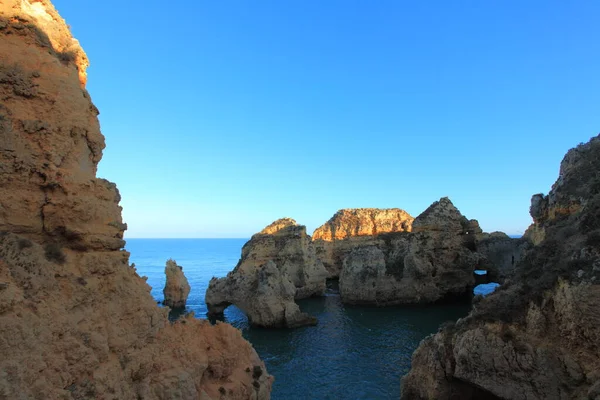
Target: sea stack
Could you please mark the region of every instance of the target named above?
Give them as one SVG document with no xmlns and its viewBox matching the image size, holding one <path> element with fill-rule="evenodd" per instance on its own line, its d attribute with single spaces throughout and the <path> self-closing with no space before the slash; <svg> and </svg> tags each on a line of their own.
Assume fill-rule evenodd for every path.
<svg viewBox="0 0 600 400">
<path fill-rule="evenodd" d="M 325 283 L 327 272 L 317 257 L 310 237 L 306 233 L 306 227 L 298 224 L 292 218 L 283 218 L 275 221 L 253 236 L 242 248 L 242 256 L 236 267 L 224 278 L 211 280 L 206 293 L 206 298 L 209 314 L 216 315 L 221 314 L 228 305 L 234 304 L 244 312 L 252 325 L 266 327 L 285 327 L 289 328 L 316 324 L 316 319 L 301 312 L 295 300 L 324 294 L 326 287 Z"/>
<path fill-rule="evenodd" d="M 163 304 L 173 309 L 178 309 L 185 308 L 186 303 L 190 290 L 190 286 L 183 272 L 183 268 L 176 263 L 174 259 L 169 259 L 166 263 L 165 271 L 166 279 L 165 286 L 163 290 L 164 298 Z"/>
<path fill-rule="evenodd" d="M 221 399 L 224 391 L 230 399 L 269 399 L 272 380 L 255 351 L 238 330 L 227 324 L 212 325 L 189 317 L 170 325 L 167 316 L 168 310 L 157 306 L 144 279 L 129 265 L 129 253 L 123 250 L 125 225 L 121 218 L 120 196 L 115 184 L 95 176 L 104 146 L 104 138 L 100 131 L 97 110 L 85 88 L 87 57 L 63 20 L 48 0 L 3 0 L 0 5 L 0 397 L 8 399 Z M 260 376 L 246 372 L 260 369 Z"/>
<path fill-rule="evenodd" d="M 469 315 L 423 341 L 413 355 L 411 371 L 402 380 L 402 400 L 461 398 L 466 400 L 486 398 L 497 399 L 600 399 L 600 248 L 600 135 L 569 151 L 562 161 L 558 178 L 548 195 L 533 195 L 530 212 L 534 222 L 529 231 L 535 245 L 525 251 L 510 280 L 499 290 L 477 302 Z"/>
</svg>

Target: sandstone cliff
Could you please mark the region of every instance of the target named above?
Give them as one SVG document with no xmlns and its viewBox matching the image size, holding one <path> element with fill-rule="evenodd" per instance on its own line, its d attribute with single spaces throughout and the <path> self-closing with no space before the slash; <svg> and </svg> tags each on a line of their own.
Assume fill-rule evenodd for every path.
<svg viewBox="0 0 600 400">
<path fill-rule="evenodd" d="M 46 0 L 2 0 L 0 4 L 0 372 L 0 398 L 13 399 L 132 399 L 169 399 L 268 398 L 272 380 L 255 352 L 237 330 L 226 324 L 211 326 L 208 322 L 188 318 L 172 325 L 167 320 L 167 310 L 158 308 L 150 295 L 148 286 L 129 264 L 124 246 L 119 193 L 113 183 L 95 177 L 104 145 L 97 118 L 98 112 L 85 89 L 87 57 L 51 4 Z M 262 374 L 253 374 L 254 369 L 260 369 Z"/>
<path fill-rule="evenodd" d="M 327 269 L 330 277 L 338 277 L 341 271 L 344 257 L 351 252 L 353 248 L 372 245 L 377 241 L 377 236 L 382 234 L 396 232 L 410 232 L 413 219 L 406 211 L 396 208 L 388 209 L 361 208 L 357 209 L 343 209 L 336 212 L 332 218 L 313 232 L 313 241 L 319 258 Z"/>
<path fill-rule="evenodd" d="M 413 229 L 419 229 L 416 233 L 399 232 L 376 236 L 367 244 L 355 244 L 354 248 L 344 257 L 339 284 L 343 303 L 384 305 L 426 303 L 431 303 L 449 298 L 469 295 L 474 283 L 474 270 L 478 268 L 480 256 L 466 246 L 465 237 L 470 226 L 462 221 L 468 221 L 446 197 L 433 204 L 413 221 Z"/>
<path fill-rule="evenodd" d="M 402 382 L 402 399 L 481 399 L 600 399 L 600 228 L 600 135 L 568 152 L 562 161 L 558 179 L 547 196 L 535 195 L 532 199 L 531 212 L 538 244 L 525 252 L 512 277 L 500 290 L 478 302 L 469 316 L 442 329 L 439 333 L 424 340 L 413 356 L 412 369 Z"/>
<path fill-rule="evenodd" d="M 177 264 L 174 260 L 171 259 L 167 261 L 165 269 L 166 281 L 163 291 L 164 298 L 163 303 L 173 309 L 184 308 L 191 288 L 183 272 L 183 268 Z"/>
<path fill-rule="evenodd" d="M 252 237 L 242 248 L 242 256 L 236 267 L 223 279 L 212 278 L 206 293 L 206 298 L 209 314 L 217 315 L 233 303 L 247 315 L 251 324 L 266 327 L 294 327 L 316 323 L 315 319 L 301 312 L 294 300 L 324 294 L 325 288 L 326 270 L 316 256 L 315 250 L 304 226 L 298 225 L 293 219 L 285 218 L 274 222 Z"/>
</svg>

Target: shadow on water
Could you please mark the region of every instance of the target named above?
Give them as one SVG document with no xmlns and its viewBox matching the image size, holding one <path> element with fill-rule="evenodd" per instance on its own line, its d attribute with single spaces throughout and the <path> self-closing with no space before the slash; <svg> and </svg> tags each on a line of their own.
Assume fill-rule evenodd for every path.
<svg viewBox="0 0 600 400">
<path fill-rule="evenodd" d="M 169 311 L 168 318 L 170 322 L 173 322 L 185 316 L 192 311 L 186 308 L 179 308 L 177 309 L 170 309 Z"/>
<path fill-rule="evenodd" d="M 240 310 L 232 306 L 226 310 L 224 320 L 241 329 L 245 338 L 250 341 L 267 366 L 268 371 L 276 377 L 272 395 L 273 399 L 392 399 L 399 398 L 401 377 L 409 371 L 412 354 L 422 339 L 436 331 L 443 322 L 460 318 L 466 315 L 470 309 L 470 304 L 378 308 L 370 307 L 344 306 L 332 287 L 331 293 L 323 297 L 299 300 L 300 309 L 319 318 L 319 325 L 291 330 L 276 330 L 249 327 L 247 319 Z"/>
</svg>

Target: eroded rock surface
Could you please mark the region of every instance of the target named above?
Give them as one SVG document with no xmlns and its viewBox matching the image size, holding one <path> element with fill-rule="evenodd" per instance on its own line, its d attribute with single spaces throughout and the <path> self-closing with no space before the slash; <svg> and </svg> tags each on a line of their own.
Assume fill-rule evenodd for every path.
<svg viewBox="0 0 600 400">
<path fill-rule="evenodd" d="M 530 239 L 526 238 L 511 238 L 507 235 L 501 232 L 493 232 L 491 233 L 483 233 L 475 235 L 475 240 L 474 245 L 477 252 L 482 258 L 479 263 L 481 268 L 487 270 L 492 280 L 502 282 L 513 274 L 516 267 L 521 260 L 526 251 L 531 247 L 532 243 Z"/>
<path fill-rule="evenodd" d="M 272 328 L 293 328 L 308 325 L 316 325 L 317 319 L 299 311 L 299 307 L 295 302 L 296 289 L 286 274 L 282 273 L 273 261 L 269 260 L 260 266 L 246 272 L 230 272 L 226 278 L 214 278 L 210 281 L 206 296 L 206 301 L 210 315 L 220 315 L 229 305 L 234 304 L 246 314 L 251 325 Z"/>
<path fill-rule="evenodd" d="M 429 206 L 425 211 L 415 218 L 412 225 L 412 232 L 444 232 L 460 234 L 469 229 L 473 229 L 477 230 L 479 227 L 478 223 L 467 220 L 453 204 L 448 197 L 444 197 Z"/>
<path fill-rule="evenodd" d="M 313 232 L 313 241 L 319 258 L 327 269 L 329 277 L 338 277 L 341 271 L 344 257 L 355 248 L 374 245 L 379 235 L 387 233 L 400 232 L 410 232 L 413 219 L 406 211 L 397 208 L 387 209 L 365 208 L 357 209 L 343 209 L 336 212 L 332 218 Z"/>
<path fill-rule="evenodd" d="M 411 372 L 402 380 L 402 399 L 409 399 L 565 399 L 600 399 L 600 243 L 600 136 L 569 151 L 562 161 L 558 179 L 547 196 L 534 195 L 531 210 L 535 232 L 543 232 L 535 246 L 525 252 L 510 281 L 494 293 L 478 302 L 469 316 L 445 328 L 423 341 L 413 356 Z"/>
<path fill-rule="evenodd" d="M 242 258 L 234 270 L 241 272 L 253 271 L 259 266 L 268 261 L 273 261 L 283 275 L 287 275 L 296 288 L 295 298 L 300 299 L 323 294 L 325 290 L 325 280 L 327 273 L 321 261 L 317 258 L 314 246 L 311 242 L 311 238 L 307 235 L 305 226 L 299 225 L 292 218 L 283 218 L 274 222 L 255 235 L 242 247 Z"/>
<path fill-rule="evenodd" d="M 208 322 L 188 318 L 172 325 L 167 320 L 167 310 L 158 308 L 150 294 L 150 288 L 129 264 L 129 254 L 122 249 L 124 245 L 119 192 L 114 184 L 95 176 L 104 145 L 97 118 L 98 112 L 85 89 L 87 57 L 49 1 L 5 0 L 0 3 L 0 365 L 0 398 L 15 399 L 132 399 L 136 398 L 153 399 L 265 399 L 269 397 L 272 378 L 265 372 L 255 379 L 252 370 L 265 367 L 251 346 L 236 329 L 226 324 L 211 326 Z"/>
<path fill-rule="evenodd" d="M 236 267 L 223 279 L 212 278 L 206 293 L 206 302 L 210 314 L 219 314 L 232 303 L 244 311 L 253 325 L 268 327 L 293 327 L 317 323 L 314 318 L 300 312 L 295 300 L 324 294 L 327 272 L 316 256 L 315 249 L 311 242 L 311 238 L 307 235 L 305 226 L 299 225 L 293 219 L 284 218 L 274 222 L 252 237 L 242 248 L 242 256 Z"/>
<path fill-rule="evenodd" d="M 163 304 L 175 309 L 185 308 L 186 302 L 191 288 L 183 272 L 183 268 L 177 264 L 174 260 L 170 259 L 166 263 L 165 271 L 166 281 L 163 291 L 164 299 Z"/>
<path fill-rule="evenodd" d="M 413 225 L 418 222 L 419 229 L 417 233 L 399 232 L 375 236 L 370 242 L 357 244 L 343 259 L 343 265 L 339 281 L 340 293 L 343 303 L 383 305 L 429 303 L 440 301 L 445 299 L 469 295 L 475 281 L 473 271 L 478 268 L 480 256 L 470 249 L 465 239 L 470 228 L 469 222 L 446 197 L 432 204 L 423 214 L 414 219 Z"/>
</svg>

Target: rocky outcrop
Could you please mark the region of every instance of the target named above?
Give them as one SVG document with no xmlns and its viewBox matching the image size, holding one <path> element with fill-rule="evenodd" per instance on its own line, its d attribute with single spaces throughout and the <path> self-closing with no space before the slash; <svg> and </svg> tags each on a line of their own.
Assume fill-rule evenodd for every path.
<svg viewBox="0 0 600 400">
<path fill-rule="evenodd" d="M 252 325 L 267 327 L 294 327 L 316 323 L 315 319 L 300 312 L 295 300 L 323 294 L 325 290 L 326 270 L 316 256 L 314 248 L 304 226 L 297 224 L 293 219 L 284 218 L 274 222 L 252 237 L 242 248 L 242 256 L 236 267 L 223 279 L 212 278 L 206 293 L 206 298 L 209 314 L 218 315 L 230 304 L 234 304 L 246 313 Z"/>
<path fill-rule="evenodd" d="M 34 398 L 67 399 L 99 398 L 108 399 L 217 399 L 225 397 L 235 399 L 268 399 L 272 380 L 255 352 L 239 331 L 226 324 L 211 325 L 206 321 L 186 318 L 174 324 L 168 322 L 166 309 L 160 309 L 150 295 L 150 288 L 129 264 L 129 254 L 121 249 L 124 245 L 119 192 L 114 184 L 95 176 L 104 145 L 97 118 L 98 112 L 85 89 L 87 58 L 49 1 L 5 0 L 0 3 L 0 352 L 0 398 L 15 399 Z M 265 373 L 252 374 L 256 367 Z"/>
<path fill-rule="evenodd" d="M 344 257 L 339 283 L 341 299 L 344 303 L 383 305 L 431 303 L 451 298 L 469 295 L 475 282 L 473 272 L 478 267 L 480 256 L 468 248 L 465 238 L 470 227 L 469 222 L 446 197 L 434 203 L 422 214 L 413 220 L 413 229 L 417 223 L 418 233 L 396 233 L 380 235 L 370 244 L 357 246 Z"/>
<path fill-rule="evenodd" d="M 481 258 L 479 262 L 480 268 L 488 271 L 489 278 L 497 282 L 502 282 L 513 274 L 516 266 L 521 260 L 522 257 L 532 244 L 530 239 L 526 238 L 511 238 L 507 235 L 501 232 L 493 232 L 491 233 L 483 233 L 475 235 L 474 247 Z"/>
<path fill-rule="evenodd" d="M 336 212 L 332 218 L 313 232 L 313 241 L 319 258 L 327 269 L 329 277 L 339 277 L 344 259 L 354 248 L 374 245 L 378 235 L 396 232 L 410 232 L 413 219 L 406 211 L 397 208 L 387 209 L 365 208 L 357 209 L 343 209 Z"/>
<path fill-rule="evenodd" d="M 559 178 L 547 196 L 534 195 L 531 210 L 536 230 L 543 233 L 542 240 L 525 252 L 511 279 L 497 291 L 476 303 L 469 316 L 443 328 L 440 332 L 424 340 L 413 356 L 411 372 L 402 380 L 402 399 L 481 399 L 600 399 L 600 247 L 600 135 L 568 152 L 561 164 Z"/>
<path fill-rule="evenodd" d="M 265 227 L 262 231 L 255 235 L 243 246 L 241 259 L 233 271 L 243 273 L 251 272 L 268 261 L 273 261 L 283 275 L 287 275 L 296 289 L 295 298 L 300 299 L 323 294 L 325 290 L 325 283 L 326 271 L 321 262 L 316 256 L 315 249 L 311 242 L 311 238 L 307 235 L 305 226 L 299 225 L 292 218 L 282 218 Z"/>
<path fill-rule="evenodd" d="M 206 301 L 210 315 L 220 315 L 229 305 L 234 304 L 246 314 L 251 325 L 272 328 L 294 328 L 307 325 L 315 325 L 318 321 L 313 317 L 301 312 L 295 301 L 296 288 L 287 275 L 281 271 L 273 261 L 270 260 L 250 271 L 236 273 L 232 272 L 225 278 L 213 278 L 210 282 L 206 294 Z"/>
<path fill-rule="evenodd" d="M 163 292 L 164 297 L 163 304 L 171 308 L 176 309 L 185 308 L 186 302 L 191 288 L 183 272 L 183 268 L 177 264 L 174 260 L 170 259 L 166 262 L 165 272 L 166 278 L 166 283 Z"/>
<path fill-rule="evenodd" d="M 475 221 L 472 222 L 462 215 L 458 209 L 453 204 L 448 197 L 444 197 L 429 206 L 426 210 L 414 219 L 412 226 L 412 232 L 445 232 L 459 234 L 466 232 L 471 229 L 480 231 L 479 224 Z"/>
</svg>

